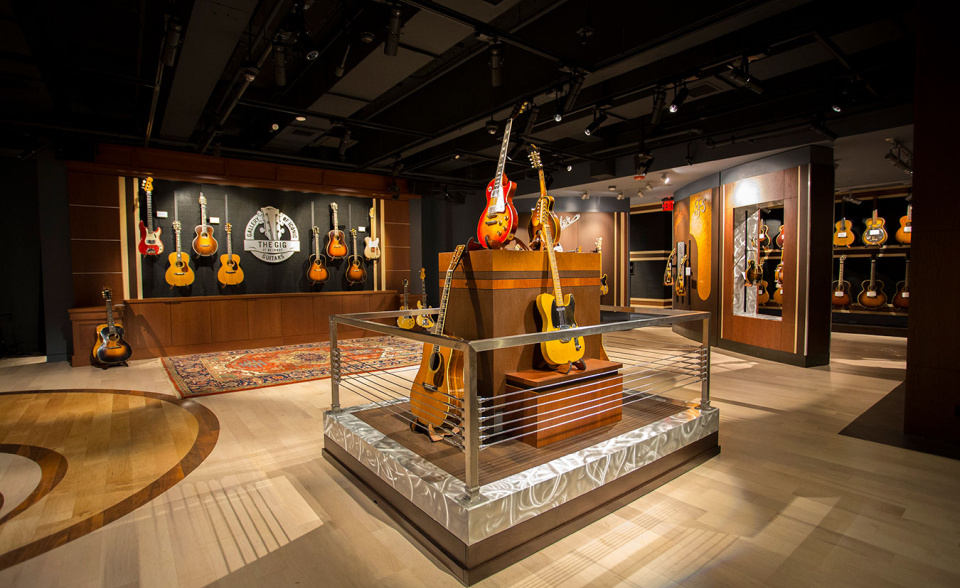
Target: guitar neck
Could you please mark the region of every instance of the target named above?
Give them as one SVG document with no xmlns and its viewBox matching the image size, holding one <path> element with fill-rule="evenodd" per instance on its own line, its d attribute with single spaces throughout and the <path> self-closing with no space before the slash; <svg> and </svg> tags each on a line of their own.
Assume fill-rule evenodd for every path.
<svg viewBox="0 0 960 588">
<path fill-rule="evenodd" d="M 181 233 L 179 227 L 175 229 L 176 240 L 175 238 L 176 244 L 176 251 L 178 262 L 181 257 Z"/>
<path fill-rule="evenodd" d="M 314 226 L 313 228 L 314 240 L 315 254 L 315 258 L 319 259 L 320 255 L 320 242 L 319 231 L 318 227 Z"/>
<path fill-rule="evenodd" d="M 554 296 L 558 306 L 563 306 L 563 298 L 555 254 L 552 235 L 549 223 L 542 224 L 544 235 L 554 288 Z"/>
<path fill-rule="evenodd" d="M 505 163 L 507 154 L 507 148 L 509 144 L 509 138 L 512 128 L 513 119 L 512 118 L 507 121 L 500 154 L 498 164 L 495 187 L 499 187 L 502 186 L 503 175 L 505 167 Z"/>
<path fill-rule="evenodd" d="M 147 216 L 148 216 L 147 224 L 149 232 L 153 233 L 154 229 L 153 223 L 152 200 L 152 191 L 146 191 Z"/>
<path fill-rule="evenodd" d="M 112 298 L 108 296 L 106 299 L 106 312 L 108 329 L 111 334 L 115 333 L 115 326 L 113 314 L 112 309 Z"/>
<path fill-rule="evenodd" d="M 232 259 L 232 245 L 231 232 L 232 230 L 228 228 L 225 232 L 226 232 L 227 248 L 228 261 Z"/>
<path fill-rule="evenodd" d="M 838 281 L 842 284 L 844 276 L 844 257 L 841 257 L 840 261 L 839 272 Z"/>
<path fill-rule="evenodd" d="M 875 270 L 876 260 L 871 260 L 870 286 L 870 288 L 872 291 L 875 287 Z"/>
<path fill-rule="evenodd" d="M 909 267 L 910 261 L 906 260 L 905 274 L 904 281 L 904 286 L 903 291 L 907 291 L 908 290 L 909 280 Z"/>
<path fill-rule="evenodd" d="M 423 306 L 426 307 L 428 306 L 427 299 L 427 293 L 425 283 L 425 275 L 422 275 L 421 278 L 422 294 L 422 298 Z"/>
<path fill-rule="evenodd" d="M 438 313 L 433 332 L 434 335 L 442 335 L 444 330 L 446 310 L 452 283 L 452 277 L 463 251 L 463 246 L 458 246 L 454 254 L 445 276 L 445 281 Z M 433 351 L 438 351 L 438 346 L 434 344 Z"/>
<path fill-rule="evenodd" d="M 201 199 L 200 203 L 201 209 L 201 226 L 205 226 L 207 224 L 206 217 L 206 206 L 201 192 Z"/>
<path fill-rule="evenodd" d="M 404 290 L 403 297 L 403 307 L 407 307 L 408 305 L 408 282 L 405 278 L 403 281 Z"/>
<path fill-rule="evenodd" d="M 355 255 L 356 257 L 357 253 L 356 234 L 352 232 L 352 239 L 354 255 Z"/>
<path fill-rule="evenodd" d="M 338 229 L 338 216 L 337 209 L 333 207 L 333 225 L 332 230 L 337 231 Z"/>
</svg>

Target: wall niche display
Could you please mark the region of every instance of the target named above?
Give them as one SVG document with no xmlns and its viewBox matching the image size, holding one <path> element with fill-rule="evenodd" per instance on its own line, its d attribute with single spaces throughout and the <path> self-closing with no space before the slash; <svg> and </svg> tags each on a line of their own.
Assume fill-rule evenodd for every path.
<svg viewBox="0 0 960 588">
<path fill-rule="evenodd" d="M 374 289 L 373 263 L 363 258 L 364 238 L 370 236 L 372 199 L 298 192 L 160 180 L 154 179 L 152 196 L 153 226 L 161 229 L 162 254 L 140 256 L 143 298 L 308 292 L 330 292 Z M 327 233 L 333 229 L 333 203 L 337 204 L 337 228 L 344 232 L 347 255 L 358 255 L 367 274 L 362 282 L 351 284 L 346 278 L 351 264 L 348 257 L 324 259 L 329 278 L 316 284 L 309 280 L 310 258 L 319 246 L 322 254 L 327 244 Z M 181 259 L 186 262 L 195 279 L 188 285 L 172 287 L 168 282 L 168 271 L 171 267 L 169 254 L 176 252 L 175 220 L 179 220 Z M 206 224 L 213 230 L 209 236 L 216 242 L 216 251 L 207 255 L 199 255 L 191 245 L 198 234 L 194 228 L 201 225 L 201 193 L 205 202 Z M 221 257 L 229 252 L 239 259 L 243 277 L 241 283 L 223 285 Z M 140 219 L 147 221 L 146 193 L 139 189 Z M 314 241 L 313 225 L 319 228 L 319 244 Z M 350 229 L 357 229 L 355 246 Z M 226 231 L 227 222 L 232 226 L 229 240 Z"/>
<path fill-rule="evenodd" d="M 736 315 L 771 320 L 782 320 L 782 307 L 784 296 L 783 273 L 785 265 L 782 254 L 782 247 L 786 242 L 784 219 L 784 202 L 780 200 L 733 209 L 733 246 L 732 250 L 734 273 L 732 312 Z M 756 185 L 748 180 L 740 183 L 737 189 L 744 190 L 756 189 Z"/>
</svg>

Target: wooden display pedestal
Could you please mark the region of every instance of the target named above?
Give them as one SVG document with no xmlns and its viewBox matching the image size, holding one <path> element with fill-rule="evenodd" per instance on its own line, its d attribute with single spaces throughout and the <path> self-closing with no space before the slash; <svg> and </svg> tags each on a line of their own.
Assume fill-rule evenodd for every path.
<svg viewBox="0 0 960 588">
<path fill-rule="evenodd" d="M 510 396 L 511 400 L 518 397 L 523 399 L 522 408 L 525 427 L 529 432 L 521 440 L 537 449 L 571 437 L 580 433 L 618 422 L 622 417 L 622 404 L 623 378 L 618 371 L 623 364 L 595 359 L 585 359 L 586 369 L 582 371 L 574 369 L 568 374 L 552 371 L 531 369 L 506 374 L 505 394 L 521 392 L 518 396 Z"/>
</svg>

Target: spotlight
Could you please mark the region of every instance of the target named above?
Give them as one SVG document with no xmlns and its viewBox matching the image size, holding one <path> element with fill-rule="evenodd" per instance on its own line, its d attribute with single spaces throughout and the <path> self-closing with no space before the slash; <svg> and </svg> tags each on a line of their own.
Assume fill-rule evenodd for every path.
<svg viewBox="0 0 960 588">
<path fill-rule="evenodd" d="M 494 39 L 494 41 L 490 43 L 489 48 L 491 83 L 491 87 L 499 87 L 501 84 L 501 53 L 502 45 L 498 40 Z"/>
<path fill-rule="evenodd" d="M 279 128 L 279 124 L 275 123 L 274 122 L 271 126 L 272 131 L 278 131 L 280 127 Z"/>
<path fill-rule="evenodd" d="M 898 148 L 898 153 L 894 153 L 893 148 L 883 157 L 897 168 L 902 170 L 908 174 L 913 174 L 912 166 L 901 158 Z"/>
<path fill-rule="evenodd" d="M 458 160 L 461 158 L 461 154 L 460 153 L 456 153 L 453 157 L 454 160 Z"/>
<path fill-rule="evenodd" d="M 351 46 L 349 43 L 346 47 L 342 59 L 339 65 L 335 68 L 334 72 L 335 76 L 339 78 L 344 75 L 347 60 Z"/>
<path fill-rule="evenodd" d="M 581 199 L 584 200 L 588 200 L 590 196 L 589 193 L 589 191 L 583 191 L 581 195 Z"/>
<path fill-rule="evenodd" d="M 684 84 L 676 93 L 674 98 L 672 102 L 669 107 L 669 111 L 672 113 L 676 113 L 680 108 L 688 95 L 688 90 Z"/>
<path fill-rule="evenodd" d="M 647 152 L 641 152 L 635 156 L 635 170 L 637 179 L 643 179 L 648 172 L 655 158 L 653 155 Z"/>
<path fill-rule="evenodd" d="M 554 115 L 554 120 L 557 122 L 561 122 L 563 118 L 563 114 L 562 110 L 558 108 L 558 109 Z"/>
<path fill-rule="evenodd" d="M 618 188 L 614 185 L 609 185 L 608 188 L 609 191 L 616 191 L 617 189 Z"/>
<path fill-rule="evenodd" d="M 661 181 L 662 181 L 664 185 L 669 185 L 671 180 L 671 179 L 667 172 L 665 172 L 661 174 Z"/>
<path fill-rule="evenodd" d="M 759 95 L 763 93 L 764 89 L 757 81 L 744 71 L 729 64 L 728 63 L 729 70 L 726 74 L 727 79 L 737 86 L 737 87 L 749 89 Z"/>
<path fill-rule="evenodd" d="M 242 74 L 246 82 L 251 83 L 255 80 L 259 73 L 258 69 L 254 67 L 246 67 L 242 69 Z"/>
<path fill-rule="evenodd" d="M 834 112 L 838 113 L 842 112 L 842 106 L 838 103 L 834 103 L 831 107 L 831 108 Z"/>
<path fill-rule="evenodd" d="M 617 200 L 622 200 L 624 199 L 624 195 L 622 191 L 619 191 L 617 195 Z"/>
<path fill-rule="evenodd" d="M 367 31 L 363 31 L 359 36 L 360 41 L 364 43 L 364 44 L 368 44 L 372 43 L 375 39 L 375 35 L 372 33 Z"/>
<path fill-rule="evenodd" d="M 275 84 L 280 87 L 284 87 L 286 84 L 286 74 L 285 70 L 286 60 L 286 46 L 280 43 L 274 43 L 272 48 L 275 76 Z"/>
<path fill-rule="evenodd" d="M 174 66 L 180 42 L 182 30 L 182 26 L 175 21 L 171 20 L 167 28 L 166 35 L 164 41 L 162 58 L 163 64 L 169 67 Z"/>
<path fill-rule="evenodd" d="M 664 90 L 658 87 L 655 91 L 652 111 L 651 124 L 655 126 L 658 125 L 661 119 L 665 101 L 666 94 Z"/>
<path fill-rule="evenodd" d="M 346 152 L 350 138 L 351 133 L 349 128 L 345 128 L 342 136 L 340 142 L 338 149 L 338 156 L 341 161 L 345 161 L 346 157 Z"/>
<path fill-rule="evenodd" d="M 399 7 L 395 5 L 390 7 L 390 14 L 388 24 L 388 32 L 384 47 L 384 54 L 388 56 L 396 56 L 398 51 L 401 28 L 401 12 Z"/>
<path fill-rule="evenodd" d="M 562 110 L 564 113 L 569 112 L 572 110 L 576 100 L 582 88 L 584 81 L 584 74 L 577 74 L 571 81 L 570 89 L 566 97 Z"/>
<path fill-rule="evenodd" d="M 607 115 L 600 110 L 598 108 L 594 113 L 594 120 L 584 129 L 584 134 L 588 136 L 594 134 L 607 119 Z"/>
<path fill-rule="evenodd" d="M 523 137 L 527 137 L 531 135 L 539 113 L 539 106 L 533 104 L 529 109 L 529 114 L 523 130 L 521 136 Z"/>
<path fill-rule="evenodd" d="M 299 122 L 305 122 L 307 119 L 307 117 L 303 116 L 298 116 L 294 118 L 296 119 L 295 120 Z"/>
<path fill-rule="evenodd" d="M 649 191 L 653 189 L 652 184 L 651 186 L 650 182 L 646 182 L 644 186 L 644 190 L 647 191 Z"/>
<path fill-rule="evenodd" d="M 568 172 L 572 171 L 573 167 L 572 164 L 567 164 L 565 169 L 566 169 L 567 173 Z"/>
<path fill-rule="evenodd" d="M 495 135 L 498 131 L 499 127 L 498 123 L 492 118 L 486 122 L 485 127 L 487 133 L 491 135 Z"/>
</svg>

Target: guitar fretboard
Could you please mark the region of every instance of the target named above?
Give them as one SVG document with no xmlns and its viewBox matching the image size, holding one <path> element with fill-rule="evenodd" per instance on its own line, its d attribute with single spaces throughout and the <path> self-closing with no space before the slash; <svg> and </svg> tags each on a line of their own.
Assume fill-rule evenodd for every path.
<svg viewBox="0 0 960 588">
<path fill-rule="evenodd" d="M 541 204 L 541 225 L 545 240 L 554 288 L 554 296 L 558 307 L 563 307 L 563 298 L 556 260 L 551 230 L 549 224 L 544 217 L 545 211 Z"/>
<path fill-rule="evenodd" d="M 876 260 L 872 258 L 871 263 L 870 284 L 869 289 L 874 291 L 875 287 L 875 270 Z"/>
<path fill-rule="evenodd" d="M 232 261 L 232 240 L 231 238 L 232 228 L 229 222 L 225 228 L 225 230 L 227 241 L 227 249 L 228 261 Z"/>
<path fill-rule="evenodd" d="M 463 247 L 461 244 L 455 251 L 449 267 L 445 275 L 445 281 L 440 303 L 438 316 L 433 329 L 432 334 L 437 335 L 442 335 L 444 328 L 447 303 L 452 283 L 452 276 L 463 252 Z M 438 351 L 439 346 L 435 344 L 433 347 L 433 354 Z"/>
<path fill-rule="evenodd" d="M 112 309 L 112 298 L 108 295 L 106 298 L 106 310 L 108 330 L 110 334 L 115 334 L 115 327 Z"/>
<path fill-rule="evenodd" d="M 504 170 L 507 153 L 507 149 L 509 142 L 509 138 L 512 128 L 513 118 L 507 120 L 507 122 L 501 148 L 496 177 L 496 182 L 494 188 L 494 193 L 497 194 L 497 200 L 500 196 Z"/>
<path fill-rule="evenodd" d="M 320 243 L 319 228 L 315 226 L 312 229 L 314 238 L 315 256 L 318 260 L 320 256 Z"/>
<path fill-rule="evenodd" d="M 844 272 L 844 266 L 845 256 L 841 256 L 840 260 L 839 271 L 839 275 L 838 280 L 842 286 Z"/>
<path fill-rule="evenodd" d="M 408 280 L 404 278 L 403 283 L 404 290 L 403 297 L 403 305 L 402 305 L 405 309 L 408 305 Z"/>
<path fill-rule="evenodd" d="M 153 232 L 154 230 L 153 222 L 152 203 L 152 191 L 146 191 L 147 214 L 148 218 L 147 224 L 149 232 Z"/>
<path fill-rule="evenodd" d="M 904 286 L 903 291 L 906 292 L 908 291 L 909 275 L 909 265 L 910 263 L 909 258 L 906 262 L 904 282 Z"/>
</svg>

